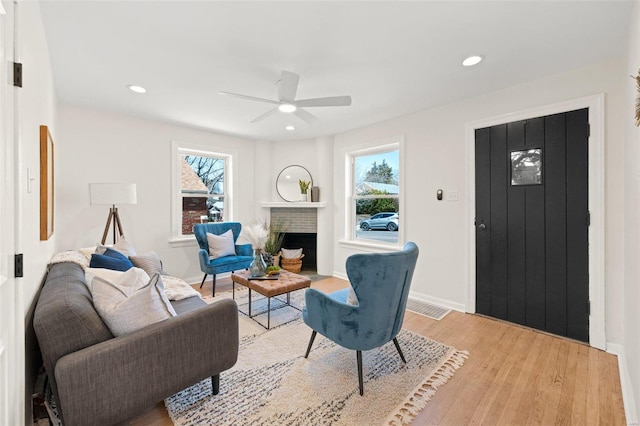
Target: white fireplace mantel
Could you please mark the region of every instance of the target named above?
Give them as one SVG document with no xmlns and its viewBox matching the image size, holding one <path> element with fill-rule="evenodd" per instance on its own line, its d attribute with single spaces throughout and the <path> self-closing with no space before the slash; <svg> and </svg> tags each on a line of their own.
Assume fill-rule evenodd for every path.
<svg viewBox="0 0 640 426">
<path fill-rule="evenodd" d="M 322 208 L 326 207 L 327 203 L 325 202 L 286 202 L 262 202 L 260 206 L 267 208 Z"/>
</svg>

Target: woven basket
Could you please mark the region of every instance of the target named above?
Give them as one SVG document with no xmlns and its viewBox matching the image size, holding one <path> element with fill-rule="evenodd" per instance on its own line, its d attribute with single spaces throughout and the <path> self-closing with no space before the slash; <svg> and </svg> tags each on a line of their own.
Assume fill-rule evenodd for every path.
<svg viewBox="0 0 640 426">
<path fill-rule="evenodd" d="M 280 264 L 281 268 L 293 273 L 297 273 L 301 271 L 302 261 L 304 254 L 298 258 L 280 258 Z"/>
</svg>

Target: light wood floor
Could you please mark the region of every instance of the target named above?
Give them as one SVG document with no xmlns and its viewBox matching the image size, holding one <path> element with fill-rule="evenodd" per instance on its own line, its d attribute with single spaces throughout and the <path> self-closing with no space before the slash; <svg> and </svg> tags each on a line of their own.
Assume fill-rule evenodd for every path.
<svg viewBox="0 0 640 426">
<path fill-rule="evenodd" d="M 403 328 L 471 353 L 470 356 L 452 378 L 436 392 L 435 396 L 414 421 L 413 425 L 462 425 L 473 424 L 496 425 L 625 425 L 625 419 L 616 357 L 583 344 L 476 315 L 452 312 L 439 322 L 407 311 Z M 127 424 L 136 425 L 172 425 L 163 403 L 159 404 Z M 346 281 L 335 278 L 314 282 L 312 286 L 324 291 L 333 291 L 346 286 Z M 229 278 L 218 280 L 216 292 L 232 288 Z M 211 281 L 200 290 L 203 295 L 211 295 Z M 354 382 L 358 375 L 354 370 Z"/>
</svg>

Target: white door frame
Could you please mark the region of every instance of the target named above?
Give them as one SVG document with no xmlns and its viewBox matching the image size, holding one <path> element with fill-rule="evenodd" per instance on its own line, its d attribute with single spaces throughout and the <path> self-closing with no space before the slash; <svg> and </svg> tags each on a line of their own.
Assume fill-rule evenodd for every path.
<svg viewBox="0 0 640 426">
<path fill-rule="evenodd" d="M 604 93 L 581 98 L 470 122 L 465 124 L 465 137 L 468 180 L 467 221 L 468 225 L 467 264 L 468 289 L 465 310 L 471 313 L 476 313 L 476 231 L 474 223 L 475 215 L 475 130 L 482 128 L 586 108 L 589 108 L 589 118 L 590 130 L 588 154 L 589 158 L 588 164 L 589 186 L 588 192 L 589 200 L 588 204 L 591 217 L 588 240 L 589 244 L 589 298 L 592 305 L 589 320 L 589 345 L 606 351 L 605 306 L 605 205 L 604 201 L 605 193 L 604 155 L 605 125 Z"/>
<path fill-rule="evenodd" d="M 14 266 L 13 261 L 16 246 L 15 231 L 17 225 L 15 212 L 16 198 L 16 167 L 15 163 L 17 146 L 15 132 L 17 128 L 16 115 L 17 96 L 16 88 L 11 85 L 13 79 L 8 65 L 15 60 L 15 51 L 16 3 L 8 0 L 2 0 L 0 4 L 0 61 L 3 65 L 0 74 L 0 182 L 0 253 L 0 424 L 24 424 L 25 420 L 24 332 L 23 306 L 20 287 L 14 276 Z"/>
</svg>

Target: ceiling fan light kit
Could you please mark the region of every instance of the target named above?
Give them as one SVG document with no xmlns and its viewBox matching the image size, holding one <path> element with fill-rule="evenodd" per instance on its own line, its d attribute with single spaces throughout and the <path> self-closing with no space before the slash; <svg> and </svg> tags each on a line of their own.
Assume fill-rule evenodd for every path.
<svg viewBox="0 0 640 426">
<path fill-rule="evenodd" d="M 297 108 L 294 104 L 288 103 L 281 103 L 278 108 L 280 110 L 279 111 L 287 113 L 295 112 Z"/>
<path fill-rule="evenodd" d="M 273 100 L 234 93 L 221 91 L 220 94 L 232 96 L 240 99 L 273 104 L 277 106 L 254 119 L 250 123 L 259 122 L 278 112 L 292 113 L 302 120 L 309 124 L 318 119 L 314 115 L 301 108 L 320 107 L 350 106 L 352 101 L 350 96 L 340 96 L 295 100 L 300 76 L 295 73 L 287 71 L 282 71 L 280 80 L 277 83 L 277 100 Z"/>
</svg>

